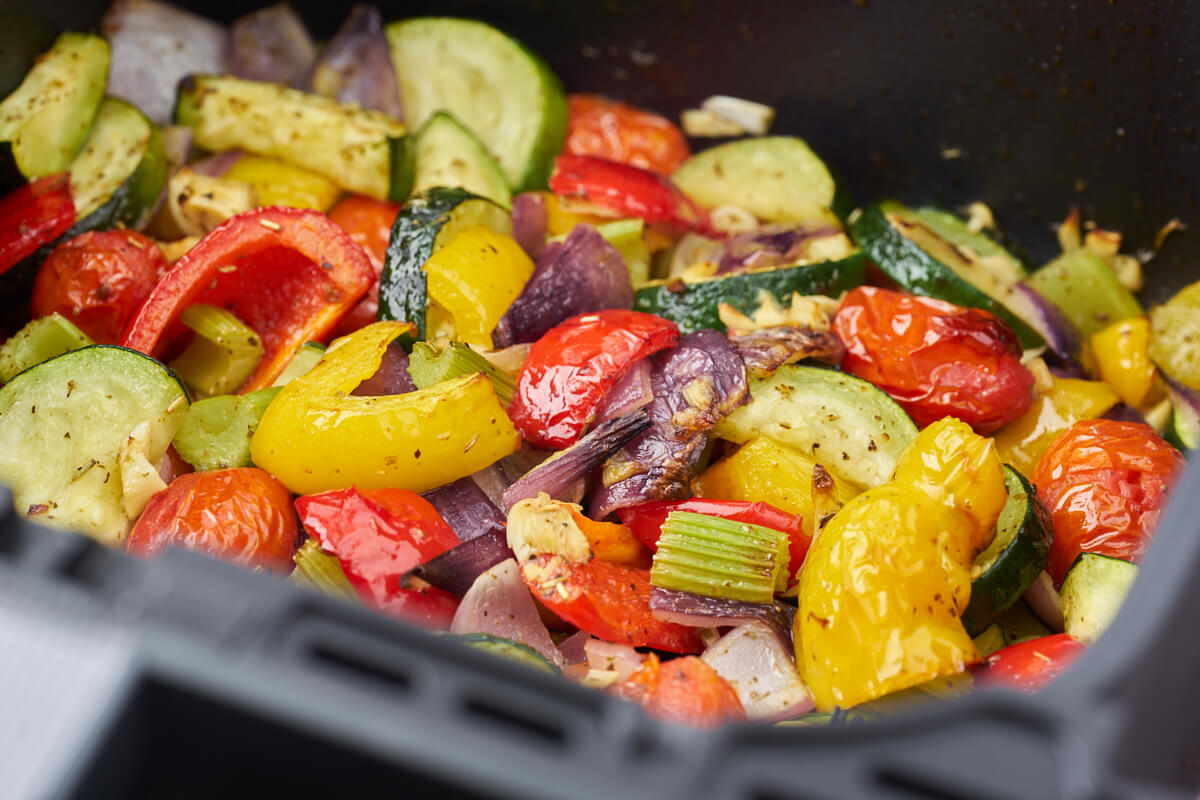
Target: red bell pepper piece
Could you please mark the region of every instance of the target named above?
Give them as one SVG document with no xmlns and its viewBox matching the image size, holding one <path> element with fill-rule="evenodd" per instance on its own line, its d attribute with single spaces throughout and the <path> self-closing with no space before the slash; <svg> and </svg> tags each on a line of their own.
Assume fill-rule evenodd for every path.
<svg viewBox="0 0 1200 800">
<path fill-rule="evenodd" d="M 978 675 L 981 685 L 993 684 L 1006 686 L 1027 692 L 1033 692 L 1043 687 L 1067 669 L 1086 648 L 1084 644 L 1064 632 L 1042 637 L 1006 647 L 987 657 Z"/>
<path fill-rule="evenodd" d="M 186 341 L 186 330 L 178 318 L 185 309 L 200 302 L 227 308 L 259 335 L 265 351 L 261 361 L 241 389 L 245 392 L 269 386 L 303 342 L 323 339 L 366 292 L 375 276 L 368 254 L 350 236 L 320 212 L 304 209 L 269 207 L 238 214 L 220 225 L 184 255 L 165 275 L 125 329 L 121 344 L 160 359 Z"/>
<path fill-rule="evenodd" d="M 560 618 L 605 641 L 650 647 L 671 652 L 690 654 L 702 652 L 704 646 L 695 628 L 660 620 L 654 617 L 649 605 L 651 589 L 649 570 L 623 566 L 593 559 L 575 564 L 557 555 L 541 554 L 521 564 L 522 578 L 537 599 Z"/>
<path fill-rule="evenodd" d="M 550 189 L 560 197 L 579 200 L 613 210 L 623 217 L 638 217 L 649 223 L 665 223 L 682 231 L 695 228 L 708 229 L 707 214 L 666 178 L 651 171 L 630 165 L 592 156 L 561 155 L 556 158 L 554 170 L 549 180 Z"/>
<path fill-rule="evenodd" d="M 636 361 L 675 344 L 679 338 L 678 328 L 674 323 L 646 313 L 614 309 L 585 314 L 570 318 L 549 331 L 533 344 L 519 376 L 517 390 L 508 414 L 524 438 L 536 447 L 561 449 L 573 443 L 595 416 L 607 392 Z"/>
<path fill-rule="evenodd" d="M 662 525 L 668 514 L 674 511 L 683 511 L 710 515 L 744 523 L 758 525 L 785 532 L 788 536 L 789 548 L 789 573 L 796 573 L 803 562 L 812 540 L 811 535 L 805 532 L 803 518 L 762 502 L 694 498 L 685 500 L 654 501 L 618 509 L 616 512 L 622 523 L 628 527 L 637 538 L 656 552 Z"/>
<path fill-rule="evenodd" d="M 729 720 L 745 721 L 746 717 L 744 708 L 732 686 L 704 661 L 694 655 L 673 659 L 664 663 L 654 653 L 650 653 L 640 668 L 627 678 L 611 687 L 611 691 L 615 696 L 638 703 L 653 717 L 698 728 L 713 728 Z"/>
<path fill-rule="evenodd" d="M 35 252 L 39 247 L 52 241 L 66 232 L 75 221 L 75 209 L 71 194 L 68 172 L 43 177 L 29 183 L 0 199 L 0 274 L 4 273 Z"/>
<path fill-rule="evenodd" d="M 399 489 L 366 489 L 348 488 L 296 498 L 295 504 L 305 529 L 317 539 L 323 549 L 338 558 L 348 578 L 365 602 L 379 609 L 407 619 L 447 628 L 457 607 L 457 599 L 435 588 L 416 590 L 400 589 L 399 578 L 409 570 L 459 544 L 459 538 L 430 503 L 415 492 Z"/>
</svg>

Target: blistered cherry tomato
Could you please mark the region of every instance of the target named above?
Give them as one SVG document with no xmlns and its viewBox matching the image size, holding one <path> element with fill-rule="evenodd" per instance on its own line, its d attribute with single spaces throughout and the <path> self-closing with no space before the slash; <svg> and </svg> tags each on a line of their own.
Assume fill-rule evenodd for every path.
<svg viewBox="0 0 1200 800">
<path fill-rule="evenodd" d="M 1182 456 L 1145 424 L 1097 419 L 1077 422 L 1054 440 L 1040 459 L 1032 477 L 1040 497 L 1052 516 L 1055 534 L 1047 569 L 1057 585 L 1080 553 L 1091 552 L 1126 560 L 1137 560 L 1148 545 L 1168 498 L 1168 493 L 1186 465 Z"/>
<path fill-rule="evenodd" d="M 334 336 L 346 335 L 376 320 L 378 305 L 378 277 L 382 269 L 392 226 L 401 208 L 400 204 L 392 203 L 358 195 L 349 195 L 339 202 L 328 214 L 329 218 L 341 227 L 367 252 L 375 271 L 375 280 L 365 296 L 341 321 L 334 332 Z"/>
<path fill-rule="evenodd" d="M 746 720 L 744 708 L 732 686 L 704 661 L 692 655 L 663 662 L 652 652 L 637 670 L 625 680 L 612 686 L 611 691 L 616 696 L 638 703 L 651 715 L 660 719 L 699 728 L 713 728 L 729 720 Z"/>
<path fill-rule="evenodd" d="M 572 317 L 550 330 L 533 344 L 519 376 L 517 390 L 508 415 L 524 438 L 538 447 L 563 448 L 573 443 L 594 417 L 608 390 L 638 360 L 675 344 L 679 339 L 678 327 L 674 323 L 647 313 L 613 309 Z"/>
<path fill-rule="evenodd" d="M 979 434 L 990 434 L 1028 410 L 1033 400 L 1033 375 L 1019 362 L 1022 352 L 1018 339 L 1005 323 L 987 311 L 961 307 L 947 302 L 874 287 L 859 287 L 845 296 L 835 317 L 833 329 L 847 349 L 841 368 L 878 386 L 900 404 L 921 427 L 949 415 L 968 423 Z"/>
<path fill-rule="evenodd" d="M 157 243 L 141 234 L 126 229 L 101 232 L 86 232 L 59 245 L 42 264 L 34 284 L 32 306 L 35 317 L 58 312 L 76 325 L 98 343 L 118 343 L 126 325 L 136 313 L 168 268 L 168 263 Z"/>
<path fill-rule="evenodd" d="M 154 557 L 172 544 L 246 566 L 261 567 L 280 573 L 291 571 L 298 535 L 298 526 L 289 491 L 269 473 L 257 468 L 236 468 L 223 470 L 197 472 L 181 475 L 152 497 L 131 532 L 127 546 L 130 553 L 143 557 Z"/>
<path fill-rule="evenodd" d="M 629 164 L 667 176 L 690 155 L 688 144 L 680 129 L 664 117 L 597 95 L 575 94 L 568 97 L 569 109 L 568 129 L 564 152 L 571 155 L 594 156 Z"/>
<path fill-rule="evenodd" d="M 981 685 L 1001 685 L 1027 692 L 1036 691 L 1064 672 L 1085 651 L 1085 646 L 1079 641 L 1064 633 L 1041 637 L 1006 647 L 987 657 L 982 668 L 977 674 Z"/>
</svg>

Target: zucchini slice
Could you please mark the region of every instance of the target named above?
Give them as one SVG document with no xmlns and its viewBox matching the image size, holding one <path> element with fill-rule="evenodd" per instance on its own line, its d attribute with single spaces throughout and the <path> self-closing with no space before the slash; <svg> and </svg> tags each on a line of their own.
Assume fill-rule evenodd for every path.
<svg viewBox="0 0 1200 800">
<path fill-rule="evenodd" d="M 447 634 L 467 646 L 493 654 L 546 672 L 559 673 L 560 669 L 535 650 L 525 645 L 504 637 L 481 633 L 471 634 Z"/>
<path fill-rule="evenodd" d="M 1069 570 L 1061 587 L 1065 632 L 1085 643 L 1091 643 L 1105 631 L 1117 613 L 1138 574 L 1138 567 L 1130 562 L 1095 553 L 1082 553 Z"/>
<path fill-rule="evenodd" d="M 545 188 L 555 155 L 561 150 L 566 134 L 567 106 L 561 82 L 537 56 L 500 31 L 476 20 L 428 17 L 394 22 L 385 27 L 407 120 L 415 127 L 423 125 L 438 111 L 447 111 L 482 140 L 515 192 Z"/>
<path fill-rule="evenodd" d="M 869 488 L 880 485 L 890 478 L 900 454 L 917 437 L 917 427 L 902 409 L 882 391 L 867 381 L 834 370 L 786 364 L 769 377 L 749 379 L 752 400 L 723 419 L 713 431 L 718 437 L 741 444 L 758 435 L 764 435 L 800 451 L 858 487 Z"/>
<path fill-rule="evenodd" d="M 490 200 L 507 209 L 511 208 L 512 196 L 506 179 L 479 139 L 447 112 L 438 112 L 428 119 L 416 136 L 415 153 L 415 174 L 413 190 L 417 192 L 436 187 L 460 187 Z"/>
<path fill-rule="evenodd" d="M 109 97 L 102 102 L 84 147 L 70 165 L 70 182 L 76 210 L 76 221 L 61 237 L 43 247 L 5 273 L 0 280 L 0 328 L 10 327 L 13 315 L 27 311 L 34 279 L 40 265 L 59 243 L 90 230 L 107 230 L 121 226 L 139 228 L 154 209 L 166 182 L 168 169 L 162 138 L 157 128 L 135 107 L 121 100 Z"/>
<path fill-rule="evenodd" d="M 635 292 L 634 306 L 636 310 L 652 313 L 678 323 L 683 334 L 702 329 L 726 330 L 719 317 L 718 306 L 726 302 L 749 316 L 762 304 L 762 292 L 767 292 L 785 306 L 793 293 L 804 295 L 822 294 L 835 297 L 862 284 L 865 278 L 866 258 L 859 252 L 842 259 L 803 265 L 748 272 L 689 283 L 678 279 L 644 286 Z"/>
<path fill-rule="evenodd" d="M 408 321 L 417 326 L 417 339 L 425 339 L 428 296 L 427 279 L 424 266 L 430 257 L 461 231 L 472 226 L 481 225 L 503 235 L 511 235 L 512 227 L 509 213 L 492 201 L 460 188 L 434 188 L 412 198 L 399 213 L 393 226 L 379 285 L 379 319 Z"/>
<path fill-rule="evenodd" d="M 1163 437 L 1173 446 L 1185 453 L 1200 449 L 1200 400 L 1195 392 L 1185 388 L 1178 388 L 1171 386 L 1169 392 L 1172 405 L 1171 418 Z"/>
<path fill-rule="evenodd" d="M 914 294 L 929 296 L 963 306 L 983 309 L 1004 320 L 1012 329 L 1025 349 L 1044 345 L 1043 337 L 1012 308 L 1020 302 L 1010 287 L 1025 274 L 1021 261 L 993 241 L 990 247 L 981 244 L 982 234 L 975 234 L 950 215 L 935 209 L 910 209 L 895 201 L 888 200 L 867 207 L 849 225 L 855 241 L 885 273 L 904 289 Z M 983 247 L 988 253 L 979 252 L 976 247 Z"/>
<path fill-rule="evenodd" d="M 1099 256 L 1081 247 L 1061 255 L 1032 274 L 1026 283 L 1048 301 L 1054 304 L 1077 329 L 1085 341 L 1095 333 L 1115 322 L 1142 314 L 1142 310 L 1136 299 L 1120 282 L 1110 266 Z"/>
<path fill-rule="evenodd" d="M 131 526 L 128 506 L 132 498 L 162 487 L 156 468 L 188 410 L 188 394 L 175 375 L 158 362 L 138 352 L 115 346 L 95 345 L 63 354 L 22 372 L 0 390 L 0 482 L 11 487 L 17 512 L 53 527 L 77 529 L 108 545 L 121 544 Z"/>
<path fill-rule="evenodd" d="M 110 57 L 109 46 L 104 38 L 90 34 L 67 32 L 60 35 L 50 50 L 40 57 L 18 88 L 0 103 L 0 160 L 12 164 L 28 179 L 65 171 L 86 140 L 103 97 Z"/>
<path fill-rule="evenodd" d="M 708 148 L 689 157 L 671 176 L 672 182 L 699 205 L 710 208 L 730 204 L 740 207 L 769 222 L 782 221 L 806 222 L 833 221 L 850 211 L 849 198 L 840 188 L 825 164 L 801 138 L 783 136 L 772 136 L 739 140 Z"/>
<path fill-rule="evenodd" d="M 404 201 L 410 192 L 412 183 L 411 147 L 403 123 L 377 111 L 342 105 L 333 100 L 275 84 L 225 77 L 196 75 L 180 82 L 173 119 L 176 124 L 193 128 L 195 145 L 215 152 L 238 148 L 307 168 L 325 176 L 346 190 L 377 198 Z"/>
<path fill-rule="evenodd" d="M 1053 633 L 1033 611 L 1026 601 L 1020 600 L 1004 611 L 997 617 L 994 625 L 999 628 L 1004 640 L 1004 645 L 1008 646 L 1050 635 Z"/>
<path fill-rule="evenodd" d="M 969 635 L 976 636 L 986 629 L 1001 612 L 1015 604 L 1046 566 L 1053 537 L 1053 526 L 1048 512 L 1037 496 L 1035 488 L 1018 472 L 1007 464 L 1004 469 L 1007 499 L 997 523 L 994 537 L 989 547 L 977 556 L 974 565 L 980 572 L 972 582 L 970 601 L 961 619 Z"/>
</svg>

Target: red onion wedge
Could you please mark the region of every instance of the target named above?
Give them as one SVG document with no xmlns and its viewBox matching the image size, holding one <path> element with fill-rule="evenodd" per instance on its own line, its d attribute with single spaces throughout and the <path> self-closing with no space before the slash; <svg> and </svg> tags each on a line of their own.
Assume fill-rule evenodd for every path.
<svg viewBox="0 0 1200 800">
<path fill-rule="evenodd" d="M 464 595 L 451 623 L 450 632 L 459 634 L 480 633 L 506 638 L 531 648 L 561 668 L 565 662 L 563 655 L 553 642 L 528 589 L 521 578 L 520 571 L 514 559 L 508 558 L 479 575 Z"/>
<path fill-rule="evenodd" d="M 233 149 L 215 153 L 188 166 L 197 173 L 211 177 L 223 177 L 235 163 L 243 157 L 244 153 L 241 149 Z"/>
<path fill-rule="evenodd" d="M 1054 632 L 1062 632 L 1064 628 L 1064 619 L 1061 607 L 1061 600 L 1052 580 L 1047 572 L 1041 571 L 1024 593 L 1024 598 L 1036 616 Z"/>
<path fill-rule="evenodd" d="M 733 629 L 705 651 L 700 657 L 733 687 L 750 719 L 770 721 L 792 718 L 811 711 L 814 704 L 797 670 L 790 643 L 783 642 L 771 626 L 760 621 L 752 621 Z"/>
<path fill-rule="evenodd" d="M 586 645 L 592 638 L 590 634 L 585 631 L 578 631 L 558 643 L 557 647 L 562 654 L 566 665 L 580 664 L 587 661 Z"/>
<path fill-rule="evenodd" d="M 793 608 L 776 603 L 768 604 L 750 603 L 721 599 L 653 586 L 649 603 L 655 617 L 662 620 L 692 627 L 725 627 L 742 625 L 752 621 L 758 621 L 767 625 L 781 641 L 791 647 L 791 636 Z"/>
<path fill-rule="evenodd" d="M 556 499 L 561 499 L 569 489 L 596 469 L 611 455 L 636 436 L 650 427 L 652 421 L 644 411 L 638 410 L 628 414 L 605 422 L 595 427 L 573 444 L 535 467 L 510 486 L 503 494 L 503 507 L 510 510 L 520 500 L 536 497 L 541 491 Z"/>
<path fill-rule="evenodd" d="M 461 598 L 480 575 L 506 559 L 514 558 L 503 530 L 493 530 L 462 543 L 405 573 L 400 580 L 400 588 L 408 588 L 411 578 L 418 578 L 431 585 Z"/>
<path fill-rule="evenodd" d="M 505 517 L 474 480 L 468 477 L 424 493 L 423 497 L 431 503 L 442 517 L 454 530 L 461 541 L 465 542 L 492 531 L 504 531 Z"/>
<path fill-rule="evenodd" d="M 333 98 L 344 104 L 356 104 L 362 107 L 376 110 L 398 119 L 404 119 L 403 107 L 396 76 L 379 11 L 374 6 L 356 5 L 317 61 L 311 75 L 310 85 L 314 93 Z"/>
<path fill-rule="evenodd" d="M 1122 402 L 1115 405 L 1103 414 L 1102 418 L 1108 420 L 1146 424 L 1146 419 L 1140 411 Z"/>
<path fill-rule="evenodd" d="M 1062 366 L 1069 369 L 1077 364 L 1082 347 L 1082 342 L 1079 332 L 1058 307 L 1043 297 L 1033 288 L 1022 282 L 1013 285 L 1006 301 L 1018 315 L 1039 333 L 1046 342 L 1048 350 L 1062 362 Z"/>
<path fill-rule="evenodd" d="M 653 400 L 650 378 L 651 363 L 648 357 L 635 363 L 610 389 L 598 411 L 593 424 L 596 425 L 643 408 Z"/>
<path fill-rule="evenodd" d="M 652 358 L 651 382 L 653 398 L 647 409 L 654 426 L 639 435 L 606 462 L 604 471 L 617 476 L 616 480 L 601 482 L 590 498 L 589 516 L 600 521 L 617 509 L 653 500 L 677 499 L 686 495 L 697 463 L 708 440 L 708 432 L 723 417 L 749 398 L 745 367 L 740 356 L 724 335 L 711 330 L 702 330 L 684 336 L 677 346 Z"/>
<path fill-rule="evenodd" d="M 539 192 L 525 192 L 514 195 L 512 205 L 512 219 L 513 237 L 527 254 L 536 262 L 541 259 L 547 248 L 548 211 L 546 194 Z"/>
<path fill-rule="evenodd" d="M 845 354 L 845 347 L 835 334 L 830 331 L 819 331 L 791 326 L 778 326 L 756 330 L 742 335 L 729 335 L 730 340 L 739 353 L 749 374 L 757 376 L 769 376 L 784 365 L 807 359 L 812 359 L 835 365 L 840 364 Z"/>
<path fill-rule="evenodd" d="M 111 56 L 107 88 L 108 93 L 136 105 L 156 124 L 165 124 L 171 120 L 178 82 L 187 75 L 195 73 L 222 73 L 226 71 L 228 35 L 224 26 L 170 4 L 148 0 L 117 0 L 101 20 L 101 32 L 110 42 Z"/>
<path fill-rule="evenodd" d="M 629 271 L 622 254 L 592 226 L 578 224 L 562 243 L 552 243 L 543 253 L 528 283 L 497 324 L 492 334 L 495 347 L 500 348 L 520 343 L 535 341 L 556 325 L 575 315 L 601 310 L 633 307 L 633 289 Z"/>
<path fill-rule="evenodd" d="M 304 88 L 317 54 L 316 46 L 303 21 L 292 7 L 286 3 L 279 3 L 248 14 L 236 20 L 230 27 L 230 70 L 235 76 L 250 80 L 281 84 L 296 88 Z"/>
<path fill-rule="evenodd" d="M 624 680 L 634 673 L 644 662 L 646 655 L 627 644 L 609 642 L 592 637 L 586 641 L 584 647 L 589 668 L 598 671 L 611 671 L 616 673 L 616 680 Z"/>
<path fill-rule="evenodd" d="M 361 382 L 350 394 L 356 396 L 382 396 L 408 393 L 416 390 L 408 369 L 408 356 L 399 342 L 391 342 L 385 350 L 378 370 L 370 377 Z"/>
<path fill-rule="evenodd" d="M 726 240 L 718 263 L 717 274 L 724 274 L 796 264 L 803 255 L 814 239 L 840 234 L 838 228 L 825 225 L 810 227 L 788 223 L 773 223 L 751 231 L 734 234 Z"/>
</svg>

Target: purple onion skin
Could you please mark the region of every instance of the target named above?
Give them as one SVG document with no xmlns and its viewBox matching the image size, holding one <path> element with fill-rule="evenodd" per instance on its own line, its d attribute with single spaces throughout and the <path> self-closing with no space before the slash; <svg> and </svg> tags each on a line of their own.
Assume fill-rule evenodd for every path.
<svg viewBox="0 0 1200 800">
<path fill-rule="evenodd" d="M 101 22 L 101 33 L 110 41 L 111 53 L 107 92 L 139 107 L 153 123 L 161 125 L 171 122 L 178 82 L 189 74 L 220 74 L 226 71 L 228 60 L 228 32 L 225 26 L 168 3 L 151 0 L 118 0 L 109 8 Z"/>
<path fill-rule="evenodd" d="M 614 384 L 605 397 L 593 423 L 595 425 L 645 407 L 652 401 L 653 395 L 650 384 L 651 361 L 648 357 L 637 362 Z"/>
<path fill-rule="evenodd" d="M 493 531 L 504 531 L 506 519 L 504 515 L 490 500 L 474 480 L 468 477 L 424 493 L 423 497 L 430 502 L 463 542 L 473 539 Z"/>
<path fill-rule="evenodd" d="M 235 76 L 249 80 L 275 83 L 303 89 L 317 54 L 316 46 L 299 15 L 286 3 L 280 3 L 248 14 L 234 21 L 230 28 L 229 58 L 231 71 Z"/>
<path fill-rule="evenodd" d="M 218 178 L 224 176 L 245 153 L 239 149 L 233 149 L 216 153 L 189 165 L 190 169 L 197 173 L 211 177 Z"/>
<path fill-rule="evenodd" d="M 1186 404 L 1192 409 L 1194 413 L 1200 414 L 1200 392 L 1189 387 L 1163 374 L 1163 378 L 1170 390 L 1173 402 Z"/>
<path fill-rule="evenodd" d="M 1033 288 L 1022 282 L 1013 285 L 1014 292 L 1024 297 L 1041 318 L 1041 323 L 1038 327 L 1045 337 L 1048 350 L 1056 356 L 1063 367 L 1071 369 L 1079 365 L 1078 358 L 1082 349 L 1082 339 L 1078 330 L 1062 312 L 1058 307 L 1043 297 Z"/>
<path fill-rule="evenodd" d="M 385 36 L 380 12 L 374 6 L 356 5 L 317 61 L 308 80 L 313 92 L 331 97 L 344 104 L 355 103 L 364 108 L 376 110 L 400 120 L 404 119 L 404 111 L 394 68 Z"/>
<path fill-rule="evenodd" d="M 526 192 L 515 195 L 512 202 L 512 215 L 513 237 L 531 259 L 537 262 L 542 258 L 547 248 L 548 213 L 545 194 L 538 192 Z"/>
<path fill-rule="evenodd" d="M 782 266 L 795 263 L 802 252 L 804 243 L 809 239 L 836 234 L 838 229 L 825 226 L 814 228 L 797 227 L 789 223 L 774 223 L 755 230 L 732 235 L 726 241 L 718 265 L 717 274 L 727 274 L 746 270 Z"/>
<path fill-rule="evenodd" d="M 627 265 L 621 253 L 591 226 L 577 225 L 560 246 L 550 245 L 539 260 L 532 276 L 522 292 L 505 313 L 491 334 L 496 348 L 535 341 L 556 325 L 573 316 L 606 309 L 632 308 L 633 288 Z"/>
<path fill-rule="evenodd" d="M 610 420 L 595 427 L 557 456 L 537 466 L 510 486 L 503 494 L 504 507 L 509 510 L 520 500 L 536 497 L 541 491 L 556 499 L 567 499 L 567 493 L 606 459 L 635 436 L 649 428 L 652 422 L 646 412 L 639 410 L 632 413 Z"/>
<path fill-rule="evenodd" d="M 806 359 L 811 359 L 834 365 L 840 364 L 845 354 L 845 347 L 835 334 L 830 331 L 816 331 L 790 326 L 777 326 L 758 330 L 739 336 L 729 336 L 731 342 L 738 351 L 749 374 L 759 376 L 771 375 L 783 365 Z"/>
<path fill-rule="evenodd" d="M 1101 418 L 1107 420 L 1147 424 L 1146 420 L 1142 414 L 1136 409 L 1129 406 L 1122 402 L 1117 404 L 1104 413 Z"/>
<path fill-rule="evenodd" d="M 400 588 L 408 588 L 412 577 L 418 578 L 435 587 L 461 598 L 481 574 L 504 560 L 515 557 L 507 544 L 505 530 L 493 530 L 462 543 L 405 573 L 399 580 Z"/>
<path fill-rule="evenodd" d="M 740 356 L 724 335 L 711 330 L 702 330 L 684 336 L 676 347 L 653 357 L 651 379 L 654 398 L 647 409 L 654 426 L 641 434 L 610 459 L 607 466 L 625 477 L 608 486 L 599 485 L 592 495 L 589 508 L 591 518 L 601 520 L 619 508 L 654 500 L 676 499 L 686 496 L 695 467 L 707 442 L 707 434 L 718 421 L 749 399 L 746 372 Z M 697 406 L 689 404 L 685 391 L 705 399 Z M 695 380 L 708 383 L 708 391 L 696 391 Z"/>
<path fill-rule="evenodd" d="M 350 394 L 357 396 L 382 396 L 409 393 L 416 389 L 408 370 L 409 358 L 399 342 L 391 342 L 385 350 L 378 370 L 370 377 L 361 382 Z"/>
<path fill-rule="evenodd" d="M 792 646 L 792 620 L 796 609 L 777 603 L 763 604 L 721 599 L 681 591 L 666 589 L 655 586 L 651 590 L 649 605 L 652 611 L 675 622 L 696 627 L 736 626 L 754 620 L 762 621 L 772 629 L 789 650 Z"/>
</svg>

